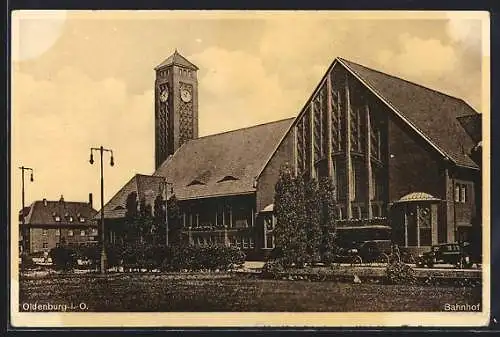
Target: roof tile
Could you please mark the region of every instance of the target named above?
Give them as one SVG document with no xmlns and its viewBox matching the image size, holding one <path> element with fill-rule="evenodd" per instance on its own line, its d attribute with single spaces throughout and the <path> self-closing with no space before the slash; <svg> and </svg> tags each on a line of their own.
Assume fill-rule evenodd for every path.
<svg viewBox="0 0 500 337">
<path fill-rule="evenodd" d="M 468 134 L 462 126 L 457 118 L 470 115 L 478 115 L 478 113 L 462 100 L 408 81 L 400 78 L 377 71 L 344 59 L 338 58 L 342 64 L 355 74 L 367 85 L 407 119 L 410 123 L 451 159 L 458 165 L 477 168 L 476 163 L 467 155 L 476 143 Z"/>
<path fill-rule="evenodd" d="M 85 202 L 59 201 L 45 201 L 36 201 L 30 205 L 30 210 L 25 219 L 25 223 L 31 225 L 47 225 L 51 226 L 74 225 L 80 225 L 85 224 L 89 225 L 96 212 L 96 210 L 91 207 L 89 203 Z M 84 222 L 80 222 L 80 218 L 84 218 Z M 60 221 L 56 221 L 56 217 L 59 217 Z"/>
<path fill-rule="evenodd" d="M 254 182 L 261 169 L 293 122 L 294 118 L 287 119 L 195 139 L 189 141 L 182 146 L 158 168 L 154 175 L 166 177 L 168 181 L 173 183 L 175 194 L 178 199 L 188 199 L 221 195 L 251 193 L 255 191 Z M 236 178 L 220 182 L 223 177 L 231 176 Z M 194 181 L 199 181 L 204 184 L 190 184 Z"/>
<path fill-rule="evenodd" d="M 198 70 L 198 67 L 189 61 L 175 50 L 175 52 L 161 63 L 161 64 L 156 67 L 155 70 L 174 64 L 174 65 L 178 65 L 194 70 Z"/>
</svg>

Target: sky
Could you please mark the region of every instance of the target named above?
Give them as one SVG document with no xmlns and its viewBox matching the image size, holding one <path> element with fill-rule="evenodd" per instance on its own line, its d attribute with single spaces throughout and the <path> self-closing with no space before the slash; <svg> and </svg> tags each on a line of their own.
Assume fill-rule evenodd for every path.
<svg viewBox="0 0 500 337">
<path fill-rule="evenodd" d="M 93 166 L 89 164 L 90 147 L 104 146 L 114 151 L 115 167 L 109 166 L 109 155 L 104 158 L 105 201 L 112 197 L 135 173 L 151 174 L 154 170 L 154 68 L 177 49 L 184 56 L 199 67 L 199 134 L 203 136 L 294 116 L 298 114 L 331 63 L 338 56 L 404 78 L 463 99 L 479 112 L 485 112 L 484 98 L 489 89 L 482 85 L 489 54 L 488 16 L 484 13 L 442 13 L 291 12 L 82 11 L 54 11 L 32 12 L 15 12 L 12 19 L 11 146 L 11 190 L 13 214 L 21 207 L 21 165 L 34 168 L 34 182 L 26 181 L 26 204 L 43 199 L 58 200 L 62 194 L 67 201 L 87 201 L 89 192 L 94 193 L 94 207 L 100 209 L 99 156 Z"/>
</svg>

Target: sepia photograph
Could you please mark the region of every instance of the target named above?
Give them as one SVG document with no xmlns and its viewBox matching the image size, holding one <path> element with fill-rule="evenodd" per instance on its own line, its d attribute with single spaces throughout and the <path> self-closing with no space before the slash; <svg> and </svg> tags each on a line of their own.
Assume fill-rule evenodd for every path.
<svg viewBox="0 0 500 337">
<path fill-rule="evenodd" d="M 10 289 L 11 325 L 21 327 L 318 326 L 486 326 L 490 318 L 489 128 L 490 102 L 490 26 L 488 12 L 250 11 L 158 11 L 23 10 L 11 12 L 11 160 Z"/>
</svg>

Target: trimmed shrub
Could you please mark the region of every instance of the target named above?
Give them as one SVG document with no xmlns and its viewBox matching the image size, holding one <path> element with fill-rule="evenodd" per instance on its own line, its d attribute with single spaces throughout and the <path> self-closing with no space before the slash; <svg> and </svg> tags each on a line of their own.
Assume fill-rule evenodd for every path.
<svg viewBox="0 0 500 337">
<path fill-rule="evenodd" d="M 184 269 L 193 271 L 204 270 L 227 270 L 237 268 L 243 265 L 245 258 L 245 254 L 239 249 L 235 247 L 229 247 L 213 245 L 201 247 L 197 246 L 182 245 L 178 246 L 177 245 L 168 247 L 166 256 L 161 265 L 161 269 L 167 271 L 179 271 Z"/>
<path fill-rule="evenodd" d="M 335 258 L 335 254 L 333 251 L 329 250 L 324 252 L 323 251 L 322 260 L 322 261 L 325 265 L 330 266 L 334 263 Z"/>
<path fill-rule="evenodd" d="M 73 250 L 65 247 L 57 247 L 50 250 L 49 255 L 52 259 L 53 265 L 57 270 L 62 270 L 66 271 L 71 270 L 77 265 L 77 261 L 76 254 Z"/>
<path fill-rule="evenodd" d="M 91 262 L 91 265 L 95 266 L 99 265 L 101 252 L 100 253 L 100 248 L 96 245 L 91 245 L 87 246 L 81 246 L 73 248 L 74 256 L 76 260 L 80 259 L 83 260 L 87 260 Z"/>
<path fill-rule="evenodd" d="M 275 278 L 279 277 L 280 274 L 286 271 L 286 268 L 283 260 L 278 258 L 279 259 L 275 259 L 267 261 L 264 265 L 262 269 L 262 276 L 266 278 L 267 277 Z"/>
<path fill-rule="evenodd" d="M 106 249 L 107 261 L 108 267 L 115 267 L 122 266 L 123 260 L 123 255 L 124 247 L 120 245 L 114 245 L 108 244 L 106 245 Z"/>
<path fill-rule="evenodd" d="M 237 268 L 242 266 L 245 260 L 245 255 L 238 247 L 229 247 L 213 245 L 211 246 L 173 245 L 169 246 L 162 245 L 141 244 L 133 246 L 107 246 L 108 266 L 122 266 L 126 269 L 145 269 L 149 270 L 158 269 L 165 271 L 179 271 L 184 269 L 193 271 L 204 270 L 228 270 Z"/>
<path fill-rule="evenodd" d="M 24 270 L 33 268 L 36 266 L 34 262 L 32 257 L 25 253 L 24 252 L 21 256 L 21 269 Z"/>
<path fill-rule="evenodd" d="M 416 280 L 415 273 L 414 269 L 411 266 L 401 262 L 395 261 L 387 266 L 386 271 L 386 276 L 389 283 L 394 284 L 414 284 Z"/>
</svg>

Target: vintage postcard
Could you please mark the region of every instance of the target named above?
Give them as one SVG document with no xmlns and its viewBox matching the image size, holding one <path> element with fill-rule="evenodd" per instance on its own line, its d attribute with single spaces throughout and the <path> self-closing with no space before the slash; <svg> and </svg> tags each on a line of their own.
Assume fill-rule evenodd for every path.
<svg viewBox="0 0 500 337">
<path fill-rule="evenodd" d="M 489 115 L 490 111 L 490 59 L 489 14 L 485 12 L 187 11 L 16 11 L 12 12 L 11 76 L 11 324 L 16 327 L 277 327 L 484 326 L 490 321 Z"/>
</svg>

